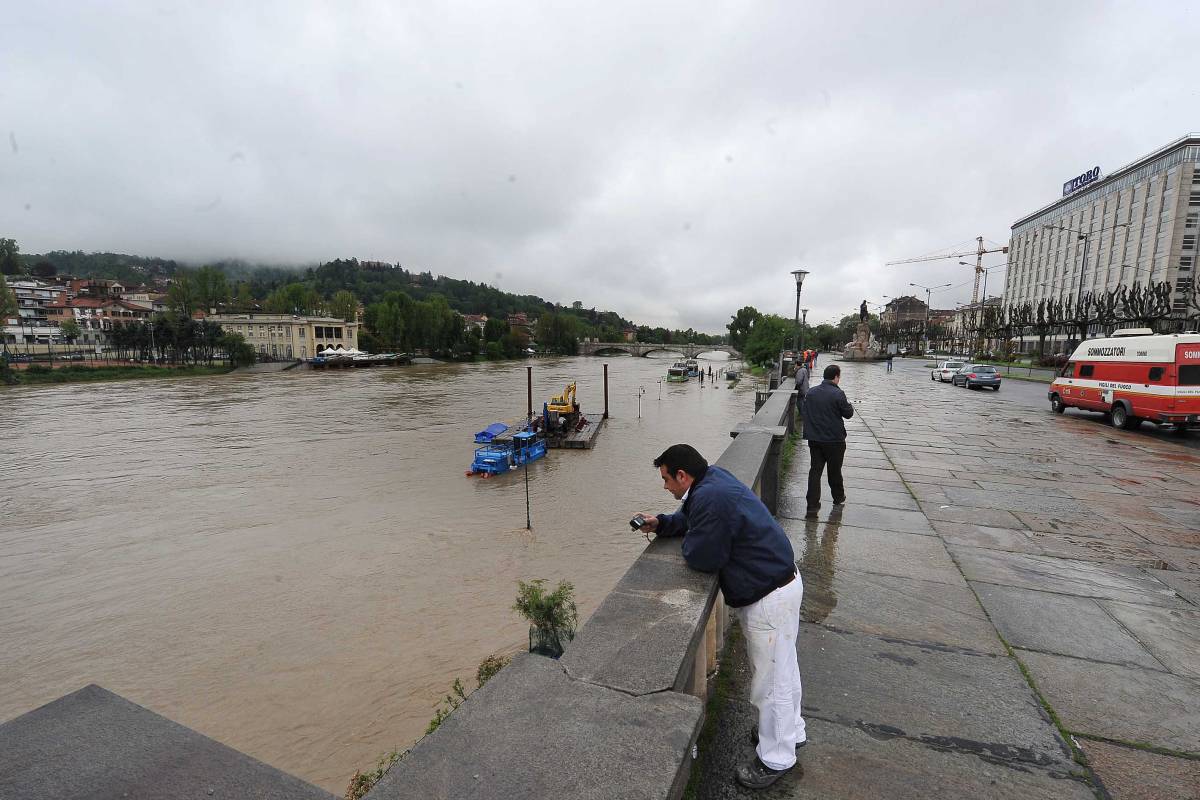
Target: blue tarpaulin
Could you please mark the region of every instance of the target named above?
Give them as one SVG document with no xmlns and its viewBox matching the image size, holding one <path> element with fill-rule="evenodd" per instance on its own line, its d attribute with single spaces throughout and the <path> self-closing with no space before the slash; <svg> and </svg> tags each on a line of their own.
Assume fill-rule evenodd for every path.
<svg viewBox="0 0 1200 800">
<path fill-rule="evenodd" d="M 503 433 L 509 428 L 507 424 L 500 422 L 489 425 L 485 430 L 475 433 L 475 443 L 490 443 L 497 436 Z"/>
</svg>

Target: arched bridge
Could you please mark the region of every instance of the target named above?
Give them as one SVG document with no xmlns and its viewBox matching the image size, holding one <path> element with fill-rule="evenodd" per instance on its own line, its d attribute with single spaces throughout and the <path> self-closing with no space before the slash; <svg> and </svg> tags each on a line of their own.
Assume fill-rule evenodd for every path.
<svg viewBox="0 0 1200 800">
<path fill-rule="evenodd" d="M 646 356 L 653 352 L 677 352 L 688 358 L 696 358 L 700 353 L 715 352 L 724 352 L 734 358 L 740 358 L 741 354 L 735 349 L 727 345 L 671 344 L 640 343 L 634 342 L 607 342 L 585 341 L 579 343 L 579 355 L 594 355 L 601 352 L 614 351 L 626 352 L 634 356 Z"/>
</svg>

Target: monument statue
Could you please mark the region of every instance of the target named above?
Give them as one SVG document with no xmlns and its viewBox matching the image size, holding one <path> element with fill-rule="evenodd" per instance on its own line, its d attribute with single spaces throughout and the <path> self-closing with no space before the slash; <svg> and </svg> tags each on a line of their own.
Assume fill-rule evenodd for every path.
<svg viewBox="0 0 1200 800">
<path fill-rule="evenodd" d="M 865 360 L 876 360 L 882 357 L 879 343 L 872 337 L 870 328 L 868 304 L 865 299 L 860 306 L 860 321 L 857 326 L 854 340 L 848 343 L 844 349 L 843 354 L 844 360 L 858 361 Z"/>
</svg>

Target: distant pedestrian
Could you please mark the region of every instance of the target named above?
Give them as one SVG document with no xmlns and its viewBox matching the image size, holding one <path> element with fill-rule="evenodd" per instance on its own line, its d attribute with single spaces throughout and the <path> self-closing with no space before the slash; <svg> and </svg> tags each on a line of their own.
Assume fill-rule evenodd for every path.
<svg viewBox="0 0 1200 800">
<path fill-rule="evenodd" d="M 803 436 L 809 442 L 810 462 L 806 518 L 816 518 L 820 507 L 822 471 L 828 466 L 828 482 L 835 505 L 846 503 L 846 498 L 841 471 L 846 449 L 846 433 L 843 420 L 853 417 L 854 410 L 840 387 L 840 367 L 833 363 L 825 368 L 822 383 L 809 390 L 802 405 Z"/>
<path fill-rule="evenodd" d="M 655 531 L 659 537 L 682 536 L 682 554 L 690 569 L 716 574 L 727 605 L 738 611 L 751 667 L 750 699 L 758 714 L 750 736 L 756 743 L 756 756 L 736 767 L 734 777 L 743 786 L 757 790 L 770 786 L 797 764 L 796 749 L 806 743 L 806 728 L 802 713 L 802 688 L 797 656 L 797 639 L 804 584 L 796 571 L 794 552 L 787 535 L 757 495 L 728 471 L 708 464 L 701 454 L 688 444 L 675 444 L 654 460 L 665 487 L 683 506 L 672 514 L 643 513 L 642 531 Z"/>
<path fill-rule="evenodd" d="M 893 353 L 889 352 L 886 359 L 887 371 L 890 374 L 893 370 Z"/>
<path fill-rule="evenodd" d="M 795 380 L 798 393 L 798 401 L 802 403 L 804 397 L 809 390 L 810 376 L 809 368 L 807 364 L 802 363 L 796 372 Z"/>
</svg>

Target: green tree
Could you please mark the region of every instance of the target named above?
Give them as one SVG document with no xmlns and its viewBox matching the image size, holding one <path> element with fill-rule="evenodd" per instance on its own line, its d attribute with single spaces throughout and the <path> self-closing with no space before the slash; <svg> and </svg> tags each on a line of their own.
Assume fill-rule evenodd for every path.
<svg viewBox="0 0 1200 800">
<path fill-rule="evenodd" d="M 744 347 L 740 349 L 744 357 L 753 364 L 764 366 L 774 363 L 785 344 L 794 332 L 794 322 L 775 315 L 762 315 L 756 320 L 751 328 Z"/>
<path fill-rule="evenodd" d="M 484 328 L 484 341 L 490 343 L 495 342 L 499 342 L 505 334 L 510 330 L 506 320 L 501 318 L 491 317 L 486 322 Z"/>
<path fill-rule="evenodd" d="M 254 303 L 254 299 L 249 282 L 243 281 L 238 283 L 237 287 L 235 304 L 238 309 L 242 311 L 249 311 L 253 309 Z"/>
<path fill-rule="evenodd" d="M 81 329 L 77 321 L 73 319 L 67 319 L 61 325 L 61 334 L 68 342 L 73 344 L 81 334 Z"/>
<path fill-rule="evenodd" d="M 252 345 L 246 342 L 241 334 L 233 332 L 222 332 L 218 340 L 218 346 L 228 354 L 230 365 L 234 367 L 252 365 L 256 359 L 256 353 Z"/>
<path fill-rule="evenodd" d="M 57 274 L 57 269 L 53 263 L 45 260 L 40 260 L 33 265 L 30 271 L 33 276 L 47 278 L 52 277 Z"/>
<path fill-rule="evenodd" d="M 0 273 L 0 324 L 6 324 L 7 319 L 18 317 L 19 305 L 14 292 L 8 287 L 3 273 Z"/>
<path fill-rule="evenodd" d="M 192 285 L 194 286 L 198 307 L 208 311 L 228 304 L 230 297 L 230 289 L 224 272 L 216 267 L 205 266 L 197 270 L 192 277 Z"/>
<path fill-rule="evenodd" d="M 358 300 L 353 292 L 344 289 L 336 292 L 332 297 L 329 304 L 330 315 L 348 322 L 353 322 L 357 319 Z"/>
<path fill-rule="evenodd" d="M 577 328 L 579 324 L 577 319 L 573 316 L 546 311 L 539 318 L 536 331 L 536 338 L 540 347 L 568 355 L 577 354 L 578 346 Z"/>
<path fill-rule="evenodd" d="M 269 294 L 264 304 L 267 311 L 280 314 L 312 314 L 319 313 L 326 303 L 316 290 L 304 283 L 298 282 L 292 282 L 280 287 Z"/>
<path fill-rule="evenodd" d="M 730 346 L 744 353 L 749 335 L 756 321 L 762 317 L 761 313 L 751 306 L 742 307 L 731 319 L 731 322 L 726 326 L 729 331 L 729 342 Z"/>
<path fill-rule="evenodd" d="M 10 238 L 0 238 L 0 274 L 7 275 L 18 275 L 24 273 L 24 265 L 19 253 L 19 247 L 16 241 Z"/>
<path fill-rule="evenodd" d="M 201 301 L 195 285 L 190 274 L 182 271 L 173 278 L 167 293 L 167 306 L 171 311 L 188 316 L 195 310 L 201 307 Z"/>
</svg>

